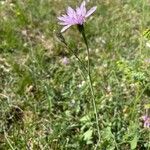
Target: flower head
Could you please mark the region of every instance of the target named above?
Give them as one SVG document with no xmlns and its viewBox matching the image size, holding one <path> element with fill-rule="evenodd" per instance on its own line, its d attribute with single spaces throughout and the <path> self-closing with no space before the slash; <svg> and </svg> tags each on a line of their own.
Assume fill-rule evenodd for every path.
<svg viewBox="0 0 150 150">
<path fill-rule="evenodd" d="M 146 116 L 142 116 L 142 120 L 144 121 L 144 127 L 146 128 L 150 128 L 150 117 L 149 117 L 145 115 Z"/>
<path fill-rule="evenodd" d="M 91 9 L 87 11 L 86 6 L 85 8 L 86 3 L 84 0 L 81 5 L 74 10 L 73 8 L 69 7 L 68 6 L 67 13 L 68 14 L 63 15 L 59 17 L 58 16 L 59 24 L 64 26 L 61 31 L 62 32 L 63 32 L 73 25 L 83 25 L 83 24 L 90 15 L 94 13 L 97 7 L 95 6 L 91 8 Z"/>
<path fill-rule="evenodd" d="M 69 63 L 69 59 L 67 57 L 63 57 L 61 60 L 62 64 L 64 65 L 68 65 Z"/>
</svg>

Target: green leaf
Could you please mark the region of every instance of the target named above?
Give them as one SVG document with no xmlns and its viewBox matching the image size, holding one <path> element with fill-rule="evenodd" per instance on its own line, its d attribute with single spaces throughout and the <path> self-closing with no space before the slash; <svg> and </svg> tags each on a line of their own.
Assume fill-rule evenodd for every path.
<svg viewBox="0 0 150 150">
<path fill-rule="evenodd" d="M 149 109 L 150 108 L 150 104 L 145 104 L 144 107 L 145 109 Z"/>
<path fill-rule="evenodd" d="M 132 141 L 130 141 L 130 145 L 132 150 L 133 150 L 137 147 L 138 137 L 136 133 Z"/>
<path fill-rule="evenodd" d="M 83 116 L 80 120 L 80 122 L 85 122 L 83 123 L 88 122 L 90 121 L 90 119 L 89 115 L 85 115 L 87 116 Z"/>
<path fill-rule="evenodd" d="M 111 129 L 112 128 L 108 127 L 104 129 L 104 131 L 103 135 L 105 139 L 110 140 L 112 138 L 112 134 Z"/>
<path fill-rule="evenodd" d="M 143 32 L 143 36 L 148 39 L 150 39 L 150 29 L 148 29 Z"/>
<path fill-rule="evenodd" d="M 94 130 L 90 129 L 88 130 L 83 134 L 84 138 L 84 140 L 88 142 L 89 141 L 92 139 L 92 135 L 93 131 Z"/>
</svg>

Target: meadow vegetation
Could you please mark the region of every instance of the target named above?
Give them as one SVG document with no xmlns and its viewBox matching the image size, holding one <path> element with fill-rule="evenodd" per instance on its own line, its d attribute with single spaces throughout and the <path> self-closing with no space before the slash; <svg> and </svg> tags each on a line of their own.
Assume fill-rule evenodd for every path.
<svg viewBox="0 0 150 150">
<path fill-rule="evenodd" d="M 1 0 L 0 3 L 0 150 L 22 150 L 26 149 L 31 150 L 93 150 L 97 144 L 97 130 L 90 90 L 87 81 L 87 76 L 82 67 L 74 55 L 57 39 L 57 33 L 62 28 L 58 24 L 57 16 L 64 12 L 67 6 L 75 7 L 82 1 L 54 0 Z M 85 29 L 89 44 L 90 49 L 91 69 L 91 73 L 95 95 L 96 103 L 101 139 L 97 149 L 102 150 L 150 150 L 150 128 L 144 128 L 141 117 L 144 115 L 150 115 L 150 43 L 149 39 L 143 36 L 143 32 L 150 27 L 150 2 L 147 0 L 92 0 L 88 3 L 88 7 L 97 5 L 97 10 L 85 24 Z M 63 35 L 69 45 L 83 62 L 87 65 L 87 58 L 86 47 L 80 34 L 75 25 L 66 32 Z"/>
</svg>

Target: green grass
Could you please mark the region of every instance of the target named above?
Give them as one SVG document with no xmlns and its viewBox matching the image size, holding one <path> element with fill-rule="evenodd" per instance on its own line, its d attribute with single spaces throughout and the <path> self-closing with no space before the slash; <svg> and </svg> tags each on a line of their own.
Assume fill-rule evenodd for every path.
<svg viewBox="0 0 150 150">
<path fill-rule="evenodd" d="M 10 1 L 2 0 L 0 2 L 0 149 L 5 150 L 22 150 L 26 149 L 57 150 L 93 150 L 97 143 L 97 130 L 89 86 L 83 75 L 82 68 L 75 57 L 58 40 L 55 33 L 61 28 L 57 23 L 57 17 L 65 10 L 68 5 L 75 6 L 79 4 L 75 1 L 59 0 L 61 1 L 47 0 L 25 0 L 27 1 L 15 0 Z M 150 63 L 144 60 L 150 58 L 149 48 L 145 44 L 150 41 L 142 36 L 143 32 L 150 27 L 150 13 L 149 2 L 144 0 L 98 0 L 90 2 L 89 6 L 97 5 L 97 10 L 93 16 L 85 23 L 85 28 L 89 43 L 91 62 L 91 71 L 96 99 L 96 104 L 98 111 L 98 115 L 101 139 L 97 149 L 104 150 L 129 150 L 133 149 L 140 150 L 146 150 L 150 149 L 150 130 L 143 128 L 143 123 L 140 118 L 147 110 L 144 105 L 150 104 Z M 77 54 L 84 63 L 87 63 L 87 55 L 85 46 L 81 36 L 75 27 L 71 27 L 67 32 L 63 34 L 72 49 L 78 48 Z M 69 58 L 69 64 L 65 65 L 61 62 L 64 57 Z M 88 77 L 84 72 L 85 78 Z"/>
</svg>

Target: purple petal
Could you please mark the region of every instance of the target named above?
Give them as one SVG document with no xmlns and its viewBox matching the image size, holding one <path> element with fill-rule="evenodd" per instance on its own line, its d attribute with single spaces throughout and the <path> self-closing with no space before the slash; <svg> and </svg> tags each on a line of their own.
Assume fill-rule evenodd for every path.
<svg viewBox="0 0 150 150">
<path fill-rule="evenodd" d="M 79 7 L 76 8 L 76 13 L 77 15 L 81 15 L 81 11 Z"/>
<path fill-rule="evenodd" d="M 146 116 L 142 116 L 141 118 L 142 120 L 146 121 L 148 117 Z"/>
<path fill-rule="evenodd" d="M 149 128 L 150 127 L 150 123 L 147 121 L 144 123 L 144 127 Z"/>
<path fill-rule="evenodd" d="M 85 7 L 86 3 L 87 2 L 83 1 L 80 6 L 80 9 L 83 9 Z"/>
<path fill-rule="evenodd" d="M 65 20 L 69 17 L 66 15 L 64 15 L 56 18 L 58 18 L 58 20 L 63 21 L 67 21 Z"/>
<path fill-rule="evenodd" d="M 94 7 L 93 7 L 86 13 L 85 17 L 87 18 L 88 17 L 93 13 L 94 13 L 97 8 L 97 6 Z"/>
<path fill-rule="evenodd" d="M 66 25 L 68 26 L 63 27 L 61 31 L 61 33 L 67 30 L 71 25 Z"/>
<path fill-rule="evenodd" d="M 69 24 L 66 22 L 58 22 L 58 24 L 62 25 L 66 25 L 65 26 Z"/>
<path fill-rule="evenodd" d="M 74 9 L 73 9 L 70 7 L 68 7 L 67 11 L 67 15 L 70 16 L 74 16 L 75 12 Z"/>
<path fill-rule="evenodd" d="M 80 7 L 80 11 L 82 16 L 85 16 L 86 14 L 86 6 L 85 8 L 86 3 L 87 2 L 83 1 Z"/>
</svg>

